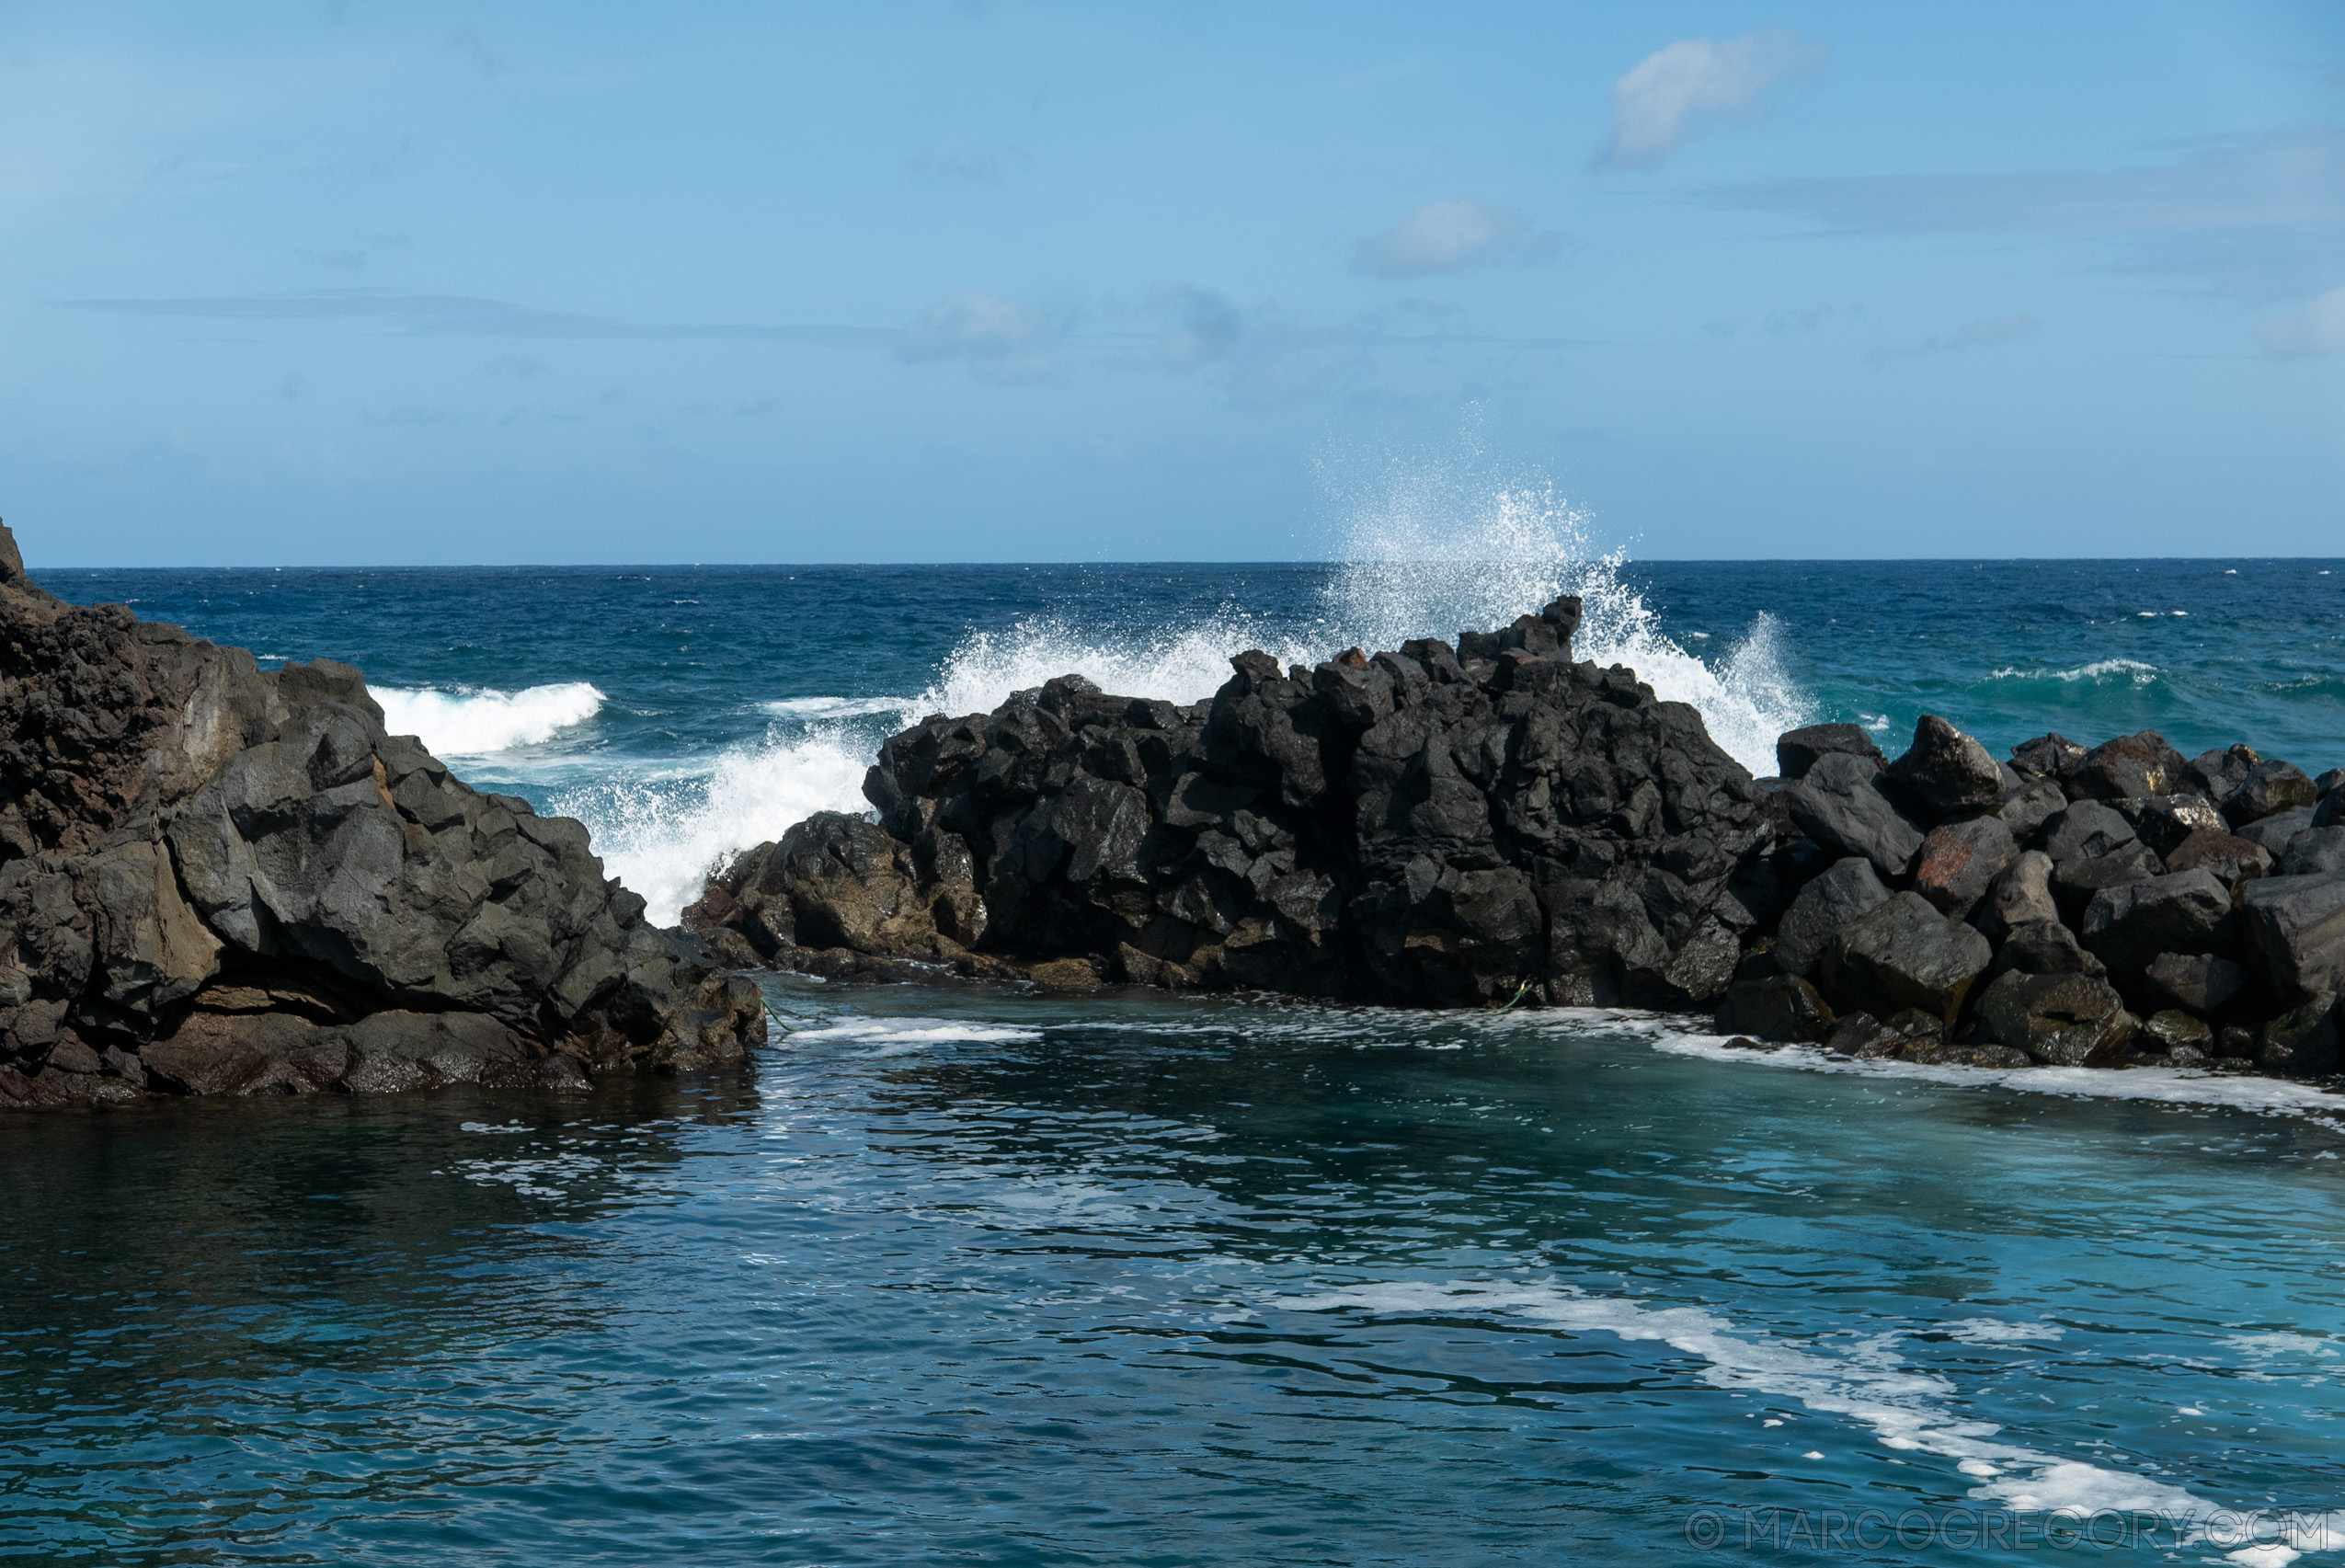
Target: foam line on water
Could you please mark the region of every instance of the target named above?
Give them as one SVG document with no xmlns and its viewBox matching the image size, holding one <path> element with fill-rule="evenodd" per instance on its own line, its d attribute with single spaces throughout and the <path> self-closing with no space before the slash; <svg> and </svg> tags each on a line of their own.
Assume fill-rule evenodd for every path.
<svg viewBox="0 0 2345 1568">
<path fill-rule="evenodd" d="M 388 733 L 418 736 L 429 751 L 441 758 L 486 756 L 549 740 L 561 731 L 593 718 L 607 699 L 600 690 L 585 681 L 537 685 L 511 692 L 485 688 L 370 688 L 383 710 Z"/>
<path fill-rule="evenodd" d="M 1623 1010 L 1567 1008 L 1512 1016 L 1541 1026 L 1577 1033 L 1605 1033 L 1642 1037 L 1661 1051 L 1728 1064 L 1920 1081 L 1959 1087 L 1995 1087 L 2071 1097 L 2147 1101 L 2300 1116 L 2345 1133 L 2345 1099 L 2306 1084 L 2279 1079 L 2167 1068 L 2104 1069 L 2042 1067 L 2000 1069 L 1842 1058 L 1808 1045 L 1729 1046 L 1729 1037 L 1688 1028 L 1679 1017 Z"/>
<path fill-rule="evenodd" d="M 1495 1281 L 1403 1281 L 1347 1287 L 1308 1296 L 1274 1298 L 1265 1305 L 1291 1311 L 1342 1311 L 1373 1317 L 1497 1317 L 1535 1323 L 1574 1334 L 1608 1333 L 1626 1342 L 1659 1342 L 1702 1363 L 1702 1379 L 1716 1388 L 1791 1399 L 1816 1413 L 1842 1418 L 1867 1428 L 1884 1448 L 1954 1459 L 1961 1473 L 1981 1483 L 1970 1494 L 2016 1510 L 2088 1516 L 2106 1509 L 2205 1520 L 2219 1510 L 2184 1488 L 2002 1440 L 2000 1425 L 1967 1417 L 1951 1406 L 1957 1391 L 1943 1377 L 1906 1369 L 1886 1355 L 1878 1337 L 1848 1356 L 1802 1348 L 1739 1329 L 1728 1319 L 1701 1308 L 1588 1294 L 1573 1287 Z M 2282 1557 L 2345 1547 L 2345 1511 L 2300 1517 Z"/>
<path fill-rule="evenodd" d="M 981 1024 L 926 1017 L 841 1017 L 818 1026 L 790 1031 L 783 1039 L 792 1046 L 830 1042 L 867 1043 L 884 1047 L 882 1054 L 900 1054 L 944 1044 L 1031 1043 L 1042 1039 L 1042 1031 L 1025 1026 Z"/>
</svg>

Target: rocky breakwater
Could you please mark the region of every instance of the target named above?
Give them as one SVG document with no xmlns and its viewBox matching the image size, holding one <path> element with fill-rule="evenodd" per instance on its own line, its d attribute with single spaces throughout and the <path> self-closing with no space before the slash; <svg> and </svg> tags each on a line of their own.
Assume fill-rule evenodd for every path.
<svg viewBox="0 0 2345 1568">
<path fill-rule="evenodd" d="M 2186 759 L 2152 730 L 2085 748 L 2053 733 L 2022 744 L 2004 761 L 1939 717 L 1924 716 L 1909 751 L 1889 761 L 1856 727 L 1834 724 L 1791 732 L 1778 743 L 1782 779 L 1766 782 L 1787 830 L 1771 853 L 1785 905 L 1771 939 L 1749 945 L 1721 1011 L 1720 1026 L 1772 1040 L 1812 1040 L 1848 1054 L 1999 1065 L 2174 1065 L 2325 1077 L 2339 1070 L 2339 998 L 2345 975 L 2345 770 L 2312 776 L 2240 744 Z"/>
<path fill-rule="evenodd" d="M 406 1090 L 452 1083 L 578 1086 L 601 1072 L 698 1069 L 737 1063 L 765 1030 L 755 986 L 712 965 L 697 940 L 646 925 L 641 898 L 604 877 L 581 825 L 464 785 L 412 738 L 390 736 L 357 670 L 324 660 L 262 672 L 246 650 L 219 647 L 114 605 L 68 606 L 27 582 L 14 539 L 0 527 L 0 1105 L 59 1105 L 177 1094 Z"/>
<path fill-rule="evenodd" d="M 1817 726 L 1781 738 L 1779 777 L 1756 781 L 1710 740 L 1695 709 L 1658 699 L 1631 671 L 1572 659 L 1579 603 L 1567 598 L 1504 629 L 1288 669 L 1250 651 L 1212 700 L 1187 706 L 1108 695 L 1075 676 L 1017 695 L 990 715 L 932 718 L 887 741 L 864 785 L 875 818 L 823 813 L 735 859 L 684 917 L 724 958 L 840 978 L 933 974 L 1267 991 L 1333 1000 L 1438 1006 L 1626 1004 L 1711 1013 L 1729 1034 L 1914 1060 L 1996 1066 L 2163 1062 L 2320 1075 L 2337 1069 L 2337 992 L 2345 990 L 2345 812 L 2335 773 L 2316 780 L 2241 746 L 2186 760 L 2149 731 L 2088 750 L 2048 735 L 2003 760 L 1934 715 L 1893 761 L 1854 726 Z"/>
<path fill-rule="evenodd" d="M 1233 676 L 1210 701 L 1187 706 L 1108 695 L 1073 676 L 1018 695 L 989 715 L 932 718 L 887 742 L 864 787 L 878 820 L 825 813 L 736 859 L 685 919 L 738 963 L 763 962 L 829 975 L 902 972 L 905 961 L 1050 981 L 1119 981 L 1436 1006 L 1518 1003 L 1712 1006 L 1729 987 L 1744 946 L 1777 912 L 1768 851 L 1778 830 L 1764 791 L 1709 738 L 1694 708 L 1660 700 L 1629 670 L 1572 660 L 1580 602 L 1566 598 L 1505 629 L 1284 669 L 1258 651 L 1235 658 Z"/>
</svg>

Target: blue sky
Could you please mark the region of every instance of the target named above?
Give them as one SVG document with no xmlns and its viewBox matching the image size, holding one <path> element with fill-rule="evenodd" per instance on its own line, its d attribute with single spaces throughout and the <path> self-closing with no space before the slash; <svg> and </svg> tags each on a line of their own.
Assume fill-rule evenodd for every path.
<svg viewBox="0 0 2345 1568">
<path fill-rule="evenodd" d="M 12 4 L 0 7 L 0 507 L 34 565 L 1293 558 L 1333 549 L 1353 477 L 1473 439 L 1496 468 L 1550 476 L 1605 540 L 1649 557 L 2337 554 L 2345 513 L 2345 6 L 2306 5 L 1819 6 L 377 5 Z"/>
</svg>

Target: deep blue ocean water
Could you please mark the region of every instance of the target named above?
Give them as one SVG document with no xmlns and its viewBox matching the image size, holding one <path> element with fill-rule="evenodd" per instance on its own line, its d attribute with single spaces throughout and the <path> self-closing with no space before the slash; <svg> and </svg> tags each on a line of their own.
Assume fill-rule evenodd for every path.
<svg viewBox="0 0 2345 1568">
<path fill-rule="evenodd" d="M 0 1142 L 0 1556 L 74 1562 L 784 1563 L 2023 1562 L 2045 1555 L 2047 1509 L 2098 1510 L 2099 1559 L 2280 1563 L 2345 1497 L 2345 1106 L 2305 1088 L 2156 1072 L 1981 1072 L 1727 1050 L 1675 1021 L 1599 1015 L 1447 1016 L 1130 996 L 1082 1001 L 952 987 L 848 990 L 769 978 L 777 1036 L 749 1082 L 613 1084 L 583 1098 L 483 1094 L 148 1104 L 104 1115 L 11 1118 Z M 1562 587 L 1590 597 L 1584 650 L 1625 658 L 1755 763 L 1786 724 L 1832 716 L 1873 725 L 1893 753 L 1925 709 L 2004 747 L 2051 727 L 2087 741 L 2150 725 L 2187 751 L 2243 738 L 2316 772 L 2345 762 L 2345 564 L 2313 562 L 1529 564 L 1364 567 L 40 572 L 65 598 L 115 600 L 269 658 L 343 658 L 467 777 L 585 817 L 613 869 L 671 912 L 714 859 L 854 795 L 874 743 L 924 711 L 972 711 L 1070 668 L 1122 691 L 1203 696 L 1250 643 L 1295 658 L 1507 619 Z"/>
</svg>

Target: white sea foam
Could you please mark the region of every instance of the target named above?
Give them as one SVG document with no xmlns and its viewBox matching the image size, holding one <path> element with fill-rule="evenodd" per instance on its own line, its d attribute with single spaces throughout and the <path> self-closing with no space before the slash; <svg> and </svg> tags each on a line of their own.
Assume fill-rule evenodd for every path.
<svg viewBox="0 0 2345 1568">
<path fill-rule="evenodd" d="M 486 756 L 546 741 L 561 731 L 594 717 L 606 699 L 601 690 L 582 681 L 535 686 L 510 692 L 484 688 L 370 688 L 383 710 L 388 733 L 418 736 L 430 752 L 442 758 Z"/>
<path fill-rule="evenodd" d="M 1732 1064 L 1920 1081 L 1962 1087 L 1992 1087 L 2085 1098 L 2149 1101 L 2300 1116 L 2345 1133 L 2345 1099 L 2305 1083 L 2249 1075 L 2221 1074 L 2189 1069 L 2143 1068 L 2124 1070 L 2048 1067 L 1996 1069 L 1838 1057 L 1810 1045 L 1781 1045 L 1754 1048 L 1728 1045 L 1729 1037 L 1687 1029 L 1682 1021 L 1663 1015 L 1602 1009 L 1558 1009 L 1515 1016 L 1552 1028 L 1642 1036 L 1662 1051 Z"/>
<path fill-rule="evenodd" d="M 646 899 L 649 920 L 672 924 L 684 906 L 699 897 L 711 872 L 741 850 L 780 836 L 788 827 L 820 810 L 865 811 L 860 787 L 873 752 L 869 735 L 824 731 L 771 738 L 763 743 L 728 750 L 704 769 L 617 778 L 565 792 L 554 799 L 553 809 L 586 822 L 608 872 Z"/>
<path fill-rule="evenodd" d="M 1958 1391 L 1943 1378 L 1905 1368 L 1890 1351 L 1893 1336 L 1871 1336 L 1844 1353 L 1800 1347 L 1738 1329 L 1731 1321 L 1703 1309 L 1586 1294 L 1573 1287 L 1493 1281 L 1376 1283 L 1268 1301 L 1267 1305 L 1296 1311 L 1347 1311 L 1375 1316 L 1506 1317 L 1579 1334 L 1607 1333 L 1629 1342 L 1660 1342 L 1702 1362 L 1701 1378 L 1714 1387 L 1794 1400 L 1813 1413 L 1849 1420 L 1870 1429 L 1882 1447 L 1954 1459 L 1960 1471 L 1978 1482 L 1970 1494 L 2021 1511 L 2088 1516 L 2104 1510 L 2160 1515 L 2179 1520 L 2207 1521 L 2220 1510 L 2181 1487 L 2000 1440 L 2001 1426 L 1965 1416 L 1952 1405 Z M 2345 1548 L 2345 1512 L 2292 1516 L 2283 1551 Z"/>
<path fill-rule="evenodd" d="M 1958 1320 L 1939 1326 L 1939 1331 L 1955 1339 L 1973 1344 L 2019 1344 L 2062 1338 L 2065 1331 L 2062 1326 L 2040 1322 L 2011 1322 L 1989 1318 Z"/>
<path fill-rule="evenodd" d="M 2006 667 L 1993 671 L 1990 680 L 2053 680 L 2071 683 L 2082 681 L 2098 681 L 2113 677 L 2130 680 L 2136 687 L 2154 683 L 2164 673 L 2159 667 L 2135 659 L 2113 658 L 2063 670 L 2021 670 L 2015 667 Z"/>
<path fill-rule="evenodd" d="M 794 1046 L 819 1043 L 868 1043 L 881 1047 L 875 1054 L 885 1056 L 916 1053 L 934 1046 L 959 1043 L 1018 1043 L 1038 1041 L 1043 1037 L 1040 1029 L 924 1017 L 841 1017 L 819 1026 L 791 1031 L 783 1043 Z"/>
</svg>

